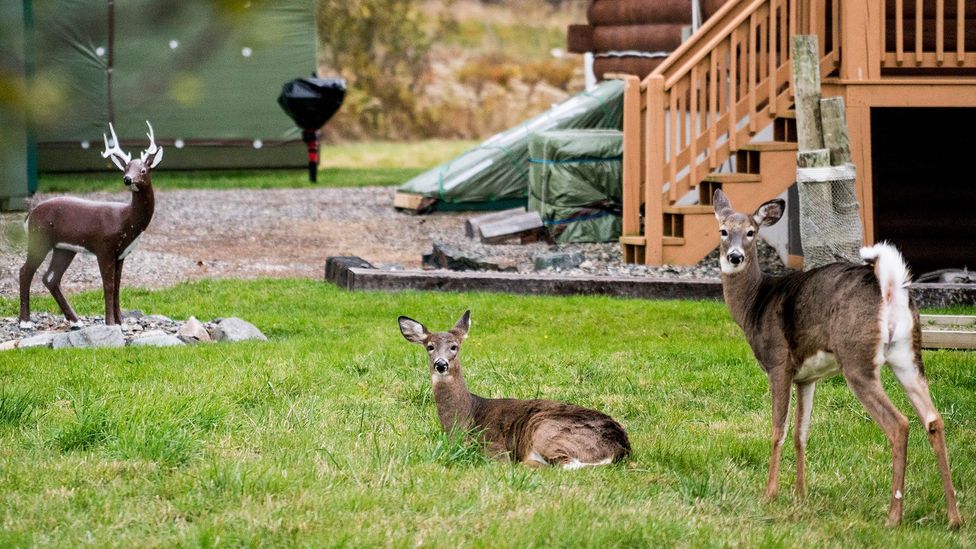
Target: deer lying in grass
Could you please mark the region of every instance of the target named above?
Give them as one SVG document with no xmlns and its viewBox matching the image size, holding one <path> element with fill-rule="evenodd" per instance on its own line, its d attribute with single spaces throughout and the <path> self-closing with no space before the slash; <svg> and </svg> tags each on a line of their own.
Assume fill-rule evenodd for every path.
<svg viewBox="0 0 976 549">
<path fill-rule="evenodd" d="M 101 156 L 110 159 L 124 173 L 123 182 L 132 194 L 131 203 L 99 202 L 70 197 L 58 197 L 45 201 L 32 209 L 25 222 L 28 238 L 28 252 L 26 261 L 20 270 L 20 327 L 25 330 L 33 328 L 30 316 L 30 287 L 35 273 L 49 252 L 53 252 L 47 272 L 42 279 L 73 328 L 81 327 L 77 316 L 59 288 L 62 276 L 78 252 L 87 252 L 96 256 L 103 284 L 105 307 L 105 325 L 121 323 L 119 296 L 121 273 L 124 260 L 135 247 L 141 234 L 147 227 L 154 213 L 154 196 L 151 181 L 151 171 L 163 158 L 163 149 L 155 144 L 152 127 L 147 121 L 150 146 L 135 160 L 121 149 L 113 127 L 109 124 L 113 142 L 110 148 L 107 137 L 103 135 L 106 149 Z"/>
<path fill-rule="evenodd" d="M 713 199 L 715 213 L 720 225 L 720 257 L 724 297 L 734 320 L 744 331 L 749 344 L 768 377 L 772 401 L 772 450 L 765 496 L 770 499 L 776 496 L 781 448 L 785 440 L 792 383 L 797 389 L 794 436 L 797 459 L 796 493 L 802 497 L 805 491 L 804 463 L 815 385 L 819 379 L 840 373 L 872 418 L 885 431 L 893 452 L 893 477 L 887 525 L 892 526 L 901 522 L 909 422 L 890 401 L 880 382 L 880 369 L 887 361 L 923 423 L 938 460 L 951 528 L 961 524 L 949 468 L 943 422 L 931 399 L 922 363 L 921 332 L 917 307 L 906 289 L 910 276 L 901 254 L 893 246 L 883 243 L 861 249 L 861 257 L 870 264 L 835 263 L 805 272 L 773 277 L 760 273 L 756 250 L 756 237 L 760 227 L 776 224 L 784 212 L 785 201 L 776 199 L 762 204 L 753 215 L 737 213 L 721 190 L 716 190 Z"/>
<path fill-rule="evenodd" d="M 398 320 L 402 335 L 409 341 L 424 346 L 428 354 L 434 397 L 441 425 L 447 433 L 456 429 L 478 431 L 493 456 L 505 456 L 528 466 L 559 465 L 566 469 L 617 462 L 630 454 L 629 440 L 622 426 L 612 418 L 600 412 L 571 404 L 545 400 L 487 399 L 468 392 L 459 360 L 460 347 L 470 328 L 470 315 L 468 310 L 449 332 L 432 333 L 422 324 L 402 315 Z"/>
</svg>

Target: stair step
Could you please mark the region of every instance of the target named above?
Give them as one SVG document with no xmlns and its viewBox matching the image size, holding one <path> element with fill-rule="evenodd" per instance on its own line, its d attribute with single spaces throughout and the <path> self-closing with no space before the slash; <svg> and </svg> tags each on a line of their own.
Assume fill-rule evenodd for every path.
<svg viewBox="0 0 976 549">
<path fill-rule="evenodd" d="M 664 246 L 683 246 L 685 243 L 685 238 L 681 237 L 663 237 L 662 242 Z"/>
<path fill-rule="evenodd" d="M 663 213 L 670 214 L 695 215 L 701 215 L 703 214 L 714 215 L 714 208 L 710 205 L 685 205 L 683 206 L 665 206 L 663 209 Z"/>
<path fill-rule="evenodd" d="M 646 246 L 646 237 L 641 235 L 624 235 L 619 237 L 619 242 L 622 244 L 629 245 Z"/>
<path fill-rule="evenodd" d="M 732 172 L 726 172 L 724 173 L 711 173 L 704 177 L 704 181 L 719 183 L 760 183 L 762 180 L 759 174 Z"/>
<path fill-rule="evenodd" d="M 788 111 L 778 112 L 775 116 L 778 118 L 786 118 L 795 119 L 796 117 L 796 111 L 794 110 L 786 110 Z"/>
<path fill-rule="evenodd" d="M 798 150 L 798 144 L 794 142 L 780 141 L 766 141 L 764 142 L 756 142 L 745 144 L 739 147 L 740 150 L 755 151 L 761 152 L 766 151 L 783 151 Z"/>
</svg>

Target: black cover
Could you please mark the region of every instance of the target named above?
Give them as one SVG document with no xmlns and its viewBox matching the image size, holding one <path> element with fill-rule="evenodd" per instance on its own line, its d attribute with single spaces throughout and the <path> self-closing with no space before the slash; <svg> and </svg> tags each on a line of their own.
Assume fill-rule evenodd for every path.
<svg viewBox="0 0 976 549">
<path fill-rule="evenodd" d="M 284 84 L 278 98 L 278 103 L 282 108 L 296 123 L 301 129 L 314 130 L 321 128 L 339 109 L 343 103 L 346 91 L 346 83 L 344 79 L 338 78 L 324 78 L 311 77 L 295 79 Z"/>
</svg>

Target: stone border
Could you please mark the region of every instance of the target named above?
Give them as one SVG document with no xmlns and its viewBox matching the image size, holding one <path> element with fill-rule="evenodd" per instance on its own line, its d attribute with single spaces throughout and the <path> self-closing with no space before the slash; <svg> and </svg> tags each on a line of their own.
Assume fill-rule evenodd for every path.
<svg viewBox="0 0 976 549">
<path fill-rule="evenodd" d="M 624 276 L 569 276 L 470 271 L 390 271 L 377 269 L 363 259 L 356 257 L 328 257 L 325 268 L 325 280 L 347 290 L 402 291 L 406 290 L 463 292 L 468 291 L 491 292 L 532 295 L 600 295 L 644 299 L 723 299 L 720 279 L 690 280 Z M 976 305 L 976 285 L 962 284 L 911 284 L 910 292 L 920 307 L 944 308 L 955 305 Z"/>
</svg>

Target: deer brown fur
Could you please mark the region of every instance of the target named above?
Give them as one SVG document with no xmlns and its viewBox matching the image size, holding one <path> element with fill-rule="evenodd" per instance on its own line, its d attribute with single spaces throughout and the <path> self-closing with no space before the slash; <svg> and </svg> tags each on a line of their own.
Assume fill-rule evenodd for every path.
<svg viewBox="0 0 976 549">
<path fill-rule="evenodd" d="M 28 236 L 28 249 L 27 258 L 19 273 L 20 297 L 20 326 L 25 329 L 32 328 L 30 313 L 30 288 L 35 272 L 49 253 L 53 251 L 47 272 L 43 277 L 44 283 L 73 327 L 79 326 L 78 317 L 59 288 L 62 276 L 78 252 L 95 254 L 103 283 L 106 325 L 119 324 L 121 320 L 119 293 L 123 263 L 152 219 L 154 211 L 154 196 L 151 180 L 151 171 L 162 159 L 163 150 L 155 144 L 151 125 L 148 134 L 150 146 L 139 158 L 133 159 L 120 148 L 118 139 L 110 123 L 113 142 L 111 147 L 105 137 L 106 150 L 102 157 L 109 158 L 123 173 L 123 182 L 131 192 L 131 203 L 98 202 L 71 197 L 56 197 L 43 202 L 32 209 L 25 222 Z"/>
<path fill-rule="evenodd" d="M 559 465 L 568 468 L 607 464 L 621 460 L 630 453 L 630 443 L 622 426 L 606 414 L 571 404 L 545 400 L 492 399 L 477 396 L 467 390 L 459 359 L 460 346 L 469 332 L 470 314 L 466 311 L 450 332 L 432 333 L 422 324 L 402 315 L 398 320 L 401 332 L 408 341 L 422 345 L 427 351 L 435 401 L 440 422 L 445 431 L 460 430 L 478 432 L 493 456 L 505 456 L 528 466 Z"/>
<path fill-rule="evenodd" d="M 792 384 L 797 388 L 794 436 L 797 464 L 796 494 L 805 494 L 805 455 L 815 384 L 819 379 L 840 373 L 863 406 L 888 437 L 892 450 L 893 476 L 887 524 L 898 525 L 902 517 L 909 420 L 891 403 L 880 382 L 880 369 L 888 363 L 919 416 L 936 453 L 947 504 L 949 526 L 958 527 L 961 523 L 950 473 L 942 419 L 931 400 L 922 362 L 919 313 L 907 290 L 910 276 L 900 253 L 891 245 L 881 244 L 861 249 L 861 256 L 870 264 L 834 263 L 808 271 L 773 277 L 760 272 L 755 248 L 760 227 L 777 223 L 786 207 L 782 199 L 765 202 L 751 215 L 736 212 L 721 189 L 715 191 L 713 199 L 715 213 L 720 225 L 720 257 L 724 297 L 732 317 L 742 329 L 758 361 L 767 374 L 772 401 L 772 449 L 765 497 L 776 497 L 781 449 L 785 439 Z"/>
</svg>

